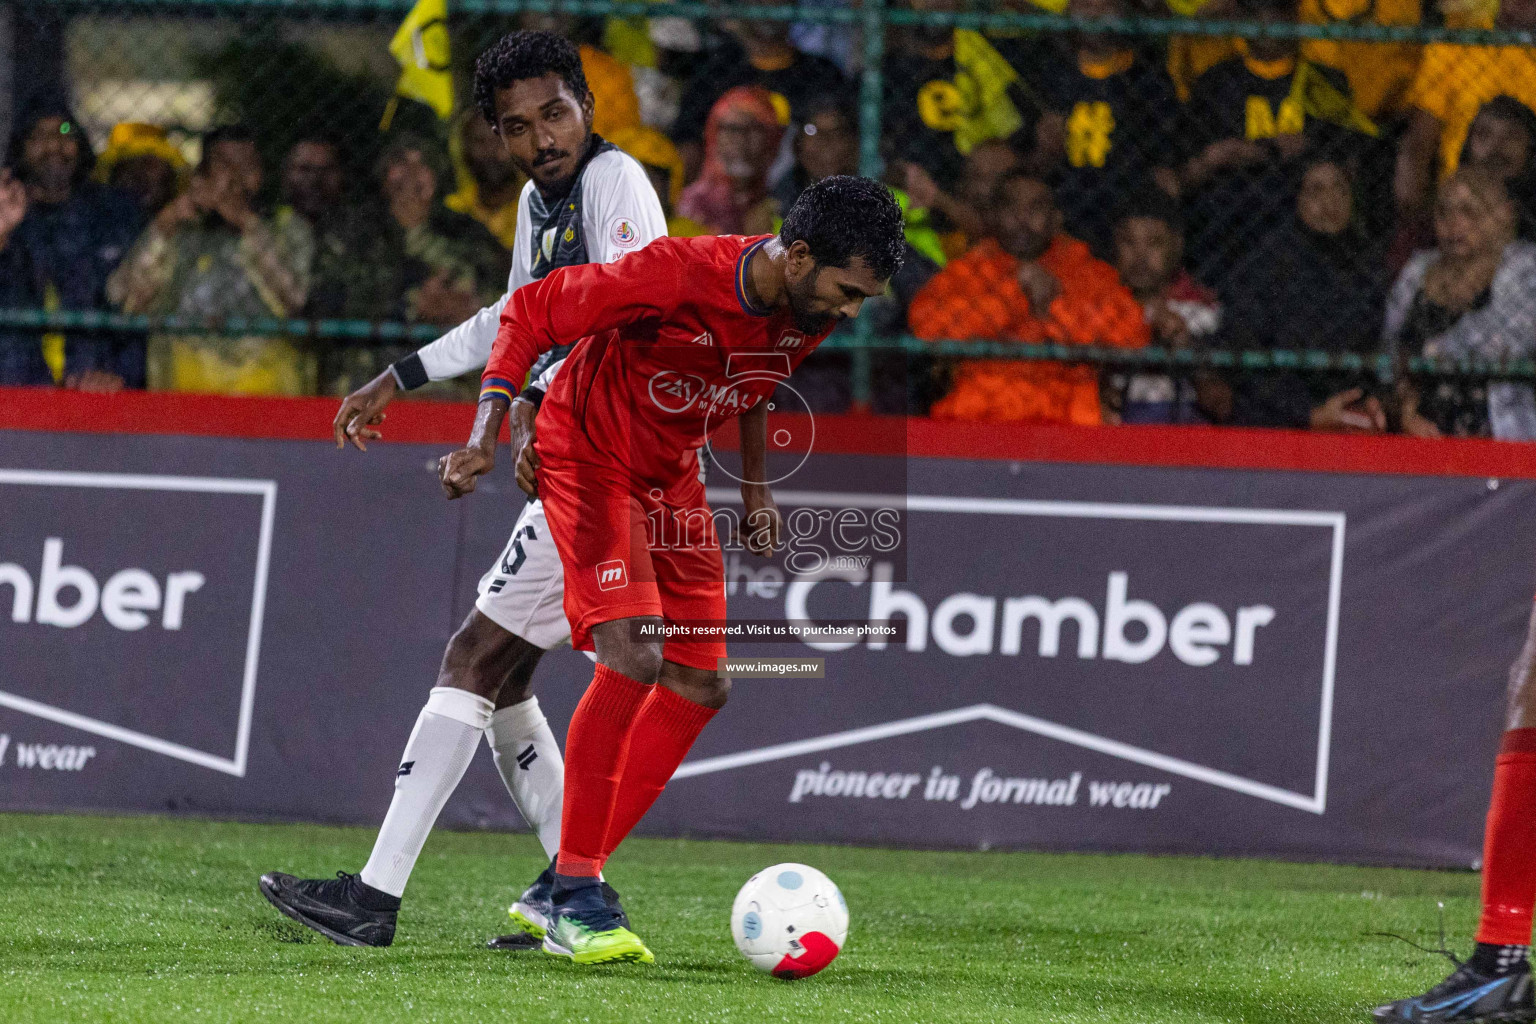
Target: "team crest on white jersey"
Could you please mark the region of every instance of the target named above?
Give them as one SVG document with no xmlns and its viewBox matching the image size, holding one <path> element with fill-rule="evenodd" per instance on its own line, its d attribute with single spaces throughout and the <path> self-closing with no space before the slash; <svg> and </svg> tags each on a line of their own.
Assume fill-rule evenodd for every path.
<svg viewBox="0 0 1536 1024">
<path fill-rule="evenodd" d="M 634 248 L 638 245 L 640 238 L 639 233 L 632 220 L 625 217 L 619 217 L 610 222 L 609 232 L 614 245 L 622 249 Z"/>
</svg>

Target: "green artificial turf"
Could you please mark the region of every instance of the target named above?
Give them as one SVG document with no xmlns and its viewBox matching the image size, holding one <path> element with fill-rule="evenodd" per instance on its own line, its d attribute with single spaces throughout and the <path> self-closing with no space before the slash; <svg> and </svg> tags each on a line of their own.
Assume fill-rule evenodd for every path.
<svg viewBox="0 0 1536 1024">
<path fill-rule="evenodd" d="M 392 949 L 340 948 L 280 916 L 256 891 L 258 873 L 276 869 L 315 877 L 361 866 L 372 843 L 372 829 L 125 818 L 0 815 L 0 1021 L 198 1021 L 499 1022 L 995 1022 L 1333 1022 L 1366 1020 L 1369 1005 L 1437 982 L 1449 965 L 1370 932 L 1391 930 L 1434 945 L 1437 900 L 1444 900 L 1452 944 L 1467 948 L 1477 909 L 1477 877 L 1465 874 L 1196 859 L 994 853 L 948 853 L 632 839 L 607 872 L 658 964 L 579 968 L 532 953 L 493 953 L 481 943 L 505 927 L 505 905 L 543 861 L 531 836 L 437 833 L 430 838 L 412 881 Z M 756 972 L 731 943 L 727 916 L 735 892 L 753 871 L 791 859 L 823 868 L 844 890 L 852 917 L 844 954 L 817 978 L 787 983 Z"/>
</svg>

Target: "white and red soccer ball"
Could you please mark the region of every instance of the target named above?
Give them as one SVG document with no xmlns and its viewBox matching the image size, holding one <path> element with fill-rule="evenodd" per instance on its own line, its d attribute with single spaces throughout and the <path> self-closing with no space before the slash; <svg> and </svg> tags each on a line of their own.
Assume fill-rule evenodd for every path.
<svg viewBox="0 0 1536 1024">
<path fill-rule="evenodd" d="M 734 940 L 741 953 L 758 969 L 784 979 L 806 978 L 822 970 L 838 955 L 846 940 L 849 920 L 846 903 L 838 887 L 821 871 L 803 864 L 783 863 L 763 869 L 744 884 L 733 903 L 731 923 Z"/>
</svg>

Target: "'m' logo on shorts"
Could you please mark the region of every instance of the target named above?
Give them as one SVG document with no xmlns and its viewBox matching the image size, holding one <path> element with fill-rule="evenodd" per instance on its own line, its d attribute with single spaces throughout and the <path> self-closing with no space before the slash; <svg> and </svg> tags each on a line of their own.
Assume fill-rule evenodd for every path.
<svg viewBox="0 0 1536 1024">
<path fill-rule="evenodd" d="M 596 572 L 599 589 L 604 591 L 622 588 L 628 585 L 624 560 L 612 560 L 596 565 Z"/>
</svg>

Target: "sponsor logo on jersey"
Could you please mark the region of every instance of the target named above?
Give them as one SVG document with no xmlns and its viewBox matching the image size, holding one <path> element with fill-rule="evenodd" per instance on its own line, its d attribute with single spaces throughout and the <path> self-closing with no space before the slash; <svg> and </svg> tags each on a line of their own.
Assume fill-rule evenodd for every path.
<svg viewBox="0 0 1536 1024">
<path fill-rule="evenodd" d="M 714 346 L 714 340 L 711 332 L 706 331 L 691 339 L 691 343 L 706 346 Z"/>
<path fill-rule="evenodd" d="M 621 248 L 633 248 L 638 244 L 640 236 L 632 221 L 621 217 L 612 222 L 610 233 L 614 244 Z"/>
<path fill-rule="evenodd" d="M 650 396 L 655 405 L 664 411 L 672 413 L 682 413 L 691 407 L 702 392 L 706 382 L 700 377 L 671 370 L 663 370 L 652 376 L 649 385 Z"/>
<path fill-rule="evenodd" d="M 805 337 L 802 333 L 790 331 L 783 334 L 778 341 L 776 347 L 782 349 L 799 349 L 804 343 Z"/>
<path fill-rule="evenodd" d="M 737 382 L 717 385 L 707 385 L 702 392 L 698 403 L 707 416 L 712 418 L 721 414 L 734 416 L 752 408 L 761 400 L 761 396 L 754 393 Z"/>
<path fill-rule="evenodd" d="M 627 586 L 627 574 L 624 560 L 617 559 L 597 564 L 595 568 L 599 589 L 605 591 L 623 588 Z"/>
</svg>

